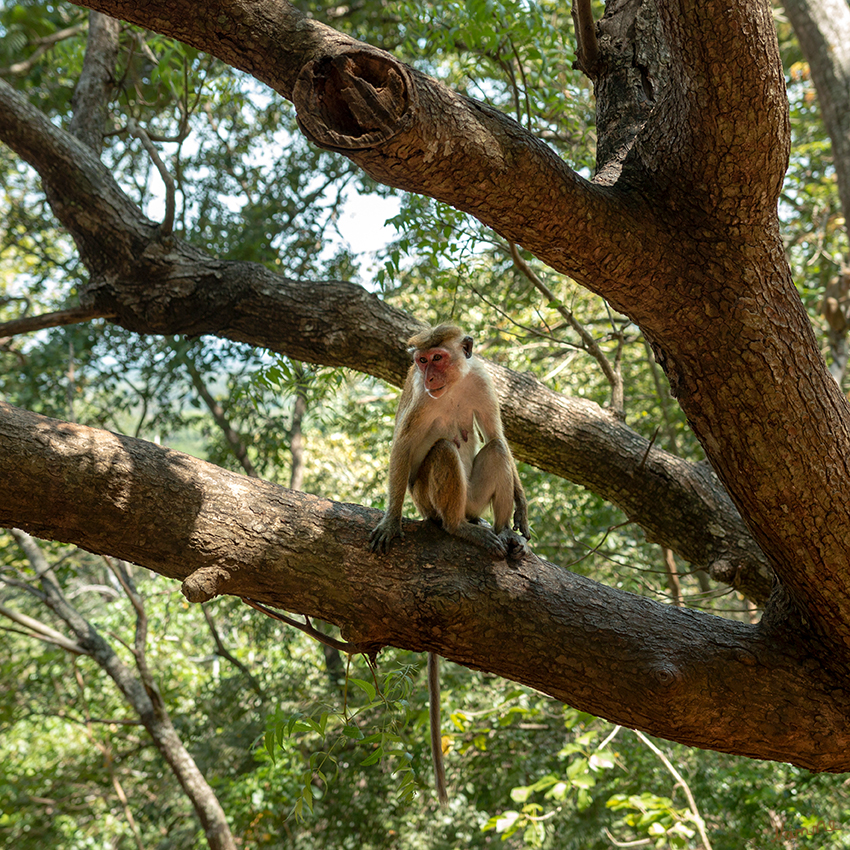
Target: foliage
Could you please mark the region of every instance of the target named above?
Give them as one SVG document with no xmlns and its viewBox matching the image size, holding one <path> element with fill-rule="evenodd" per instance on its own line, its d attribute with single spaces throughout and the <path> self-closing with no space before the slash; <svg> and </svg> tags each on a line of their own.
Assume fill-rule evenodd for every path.
<svg viewBox="0 0 850 850">
<path fill-rule="evenodd" d="M 634 735 L 496 678 L 446 664 L 442 707 L 451 801 L 445 813 L 432 800 L 424 675 L 412 654 L 387 650 L 375 661 L 344 659 L 228 598 L 207 605 L 228 656 L 224 656 L 201 609 L 184 603 L 172 584 L 137 571 L 150 623 L 148 656 L 174 724 L 225 808 L 236 835 L 246 847 L 435 848 L 478 847 L 608 848 L 612 842 L 650 840 L 655 847 L 696 847 L 695 814 L 663 762 Z M 293 467 L 292 436 L 299 427 L 306 437 L 305 490 L 381 508 L 395 392 L 349 372 L 317 370 L 237 344 L 207 339 L 141 338 L 99 321 L 0 342 L 0 395 L 11 403 L 50 415 L 157 440 L 233 469 L 242 468 L 220 420 L 232 427 L 258 475 L 287 484 Z M 310 147 L 296 130 L 291 109 L 251 80 L 191 48 L 124 25 L 103 158 L 124 188 L 153 218 L 162 217 L 162 185 L 141 144 L 127 132 L 131 118 L 155 140 L 176 182 L 176 233 L 219 256 L 258 262 L 290 276 L 364 279 L 362 257 L 336 233 L 348 196 L 396 196 L 356 172 L 345 159 Z M 17 848 L 134 846 L 123 793 L 146 848 L 196 846 L 201 839 L 190 806 L 163 760 L 99 666 L 35 640 L 27 630 L 2 619 L 0 717 L 0 842 Z M 391 219 L 396 237 L 380 255 L 376 277 L 362 281 L 395 305 L 427 320 L 456 318 L 476 333 L 478 349 L 496 362 L 533 373 L 555 390 L 608 405 L 612 390 L 564 310 L 568 310 L 623 373 L 628 424 L 684 458 L 702 457 L 637 328 L 573 282 L 524 258 L 556 297 L 545 299 L 513 261 L 509 245 L 465 215 L 428 199 L 404 195 Z M 593 168 L 593 107 L 591 86 L 572 66 L 573 41 L 567 5 L 546 0 L 442 0 L 426 3 L 369 1 L 349 6 L 321 3 L 315 16 L 387 48 L 448 83 L 513 115 L 586 173 Z M 850 847 L 850 806 L 842 779 L 661 744 L 692 792 L 715 848 Z M 777 24 L 788 78 L 794 144 L 781 210 L 789 260 L 816 327 L 821 296 L 847 254 L 847 236 L 811 79 L 787 24 Z M 529 495 L 535 550 L 555 563 L 634 592 L 670 599 L 662 553 L 612 507 L 578 487 L 526 467 L 520 470 Z M 33 173 L 0 148 L 0 322 L 72 305 L 85 275 L 68 236 L 58 229 Z M 85 48 L 85 11 L 71 5 L 24 2 L 0 6 L 0 72 L 56 122 L 67 123 Z M 44 544 L 62 590 L 130 665 L 134 614 L 104 563 L 90 554 Z M 9 534 L 0 535 L 0 604 L 57 626 L 39 598 L 34 574 Z M 680 565 L 685 603 L 748 619 L 747 604 Z M 39 54 L 41 41 L 66 28 L 73 33 Z M 222 408 L 217 419 L 204 393 Z"/>
</svg>

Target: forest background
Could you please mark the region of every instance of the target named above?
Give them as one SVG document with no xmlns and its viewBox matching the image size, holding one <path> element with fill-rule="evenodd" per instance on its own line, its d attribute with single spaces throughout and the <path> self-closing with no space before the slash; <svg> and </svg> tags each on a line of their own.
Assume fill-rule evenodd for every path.
<svg viewBox="0 0 850 850">
<path fill-rule="evenodd" d="M 403 848 L 506 847 L 603 848 L 614 846 L 761 848 L 850 846 L 850 806 L 846 777 L 651 739 L 491 673 L 443 664 L 443 727 L 451 800 L 445 812 L 432 799 L 423 654 L 387 646 L 376 656 L 346 653 L 227 595 L 192 605 L 174 582 L 123 560 L 9 529 L 0 535 L 0 844 L 20 848 L 322 847 Z M 381 185 L 343 156 L 315 147 L 299 132 L 293 108 L 255 79 L 188 45 L 69 4 L 23 2 L 0 7 L 0 79 L 56 125 L 90 138 L 121 189 L 151 218 L 215 258 L 258 263 L 290 279 L 356 283 L 415 321 L 456 320 L 476 336 L 477 351 L 488 360 L 589 405 L 671 455 L 705 465 L 705 457 L 639 326 L 604 301 L 452 206 Z M 331 500 L 382 508 L 396 391 L 358 368 L 328 368 L 224 337 L 144 333 L 78 310 L 90 275 L 70 235 L 55 217 L 38 174 L 8 147 L 0 146 L 0 323 L 0 388 L 1 400 L 46 416 L 148 440 L 243 474 Z M 570 10 L 564 3 L 478 0 L 419 3 L 365 1 L 348 5 L 310 4 L 315 18 L 388 51 L 433 77 L 516 118 L 588 179 L 596 169 L 596 111 L 592 81 L 575 63 L 577 47 Z M 803 53 L 790 21 L 801 6 L 830 15 L 836 44 L 850 45 L 850 5 L 809 2 L 772 7 L 790 104 L 790 159 L 779 202 L 782 241 L 796 285 L 835 380 L 845 386 L 849 316 L 848 230 L 838 177 L 850 171 L 850 147 L 830 138 L 813 80 L 816 57 Z M 521 464 L 537 556 L 620 590 L 747 624 L 758 623 L 771 589 L 769 572 L 725 577 L 659 543 L 592 482 Z M 79 125 L 86 62 L 109 56 L 109 90 L 100 94 L 105 130 Z M 312 626 L 339 642 L 339 632 L 314 619 Z M 374 254 L 362 241 L 388 234 Z M 336 301 L 362 297 L 341 284 Z"/>
</svg>

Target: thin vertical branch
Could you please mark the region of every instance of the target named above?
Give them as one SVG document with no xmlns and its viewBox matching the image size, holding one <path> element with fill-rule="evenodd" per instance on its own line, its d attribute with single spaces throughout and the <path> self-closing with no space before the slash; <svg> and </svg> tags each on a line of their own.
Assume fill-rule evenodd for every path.
<svg viewBox="0 0 850 850">
<path fill-rule="evenodd" d="M 597 361 L 611 388 L 611 410 L 618 419 L 624 419 L 624 390 L 621 372 L 619 366 L 619 354 L 616 362 L 613 366 L 594 338 L 565 306 L 526 262 L 521 256 L 515 242 L 508 242 L 513 263 L 547 300 L 548 304 L 556 310 L 580 337 L 584 349 Z"/>
<path fill-rule="evenodd" d="M 637 730 L 633 730 L 634 734 L 659 758 L 678 784 L 682 789 L 686 797 L 703 845 L 703 850 L 712 850 L 705 828 L 704 821 L 700 814 L 695 800 L 687 782 L 675 768 L 665 754 L 642 733 Z"/>
<path fill-rule="evenodd" d="M 73 423 L 76 422 L 75 409 L 74 403 L 76 391 L 75 362 L 75 352 L 73 340 L 69 340 L 68 347 L 69 352 L 68 357 L 68 368 L 66 374 L 66 400 L 68 421 Z"/>
<path fill-rule="evenodd" d="M 117 579 L 136 612 L 136 623 L 134 638 L 133 654 L 140 679 L 148 695 L 157 711 L 164 712 L 164 705 L 161 694 L 155 682 L 147 663 L 146 650 L 148 620 L 143 600 L 136 589 L 127 569 L 127 562 L 107 557 L 103 558 Z"/>
<path fill-rule="evenodd" d="M 248 456 L 247 447 L 239 434 L 232 428 L 223 408 L 216 400 L 209 391 L 200 372 L 189 356 L 185 354 L 180 358 L 186 367 L 196 391 L 209 410 L 224 436 L 234 455 L 248 476 L 256 478 L 260 477 Z"/>
<path fill-rule="evenodd" d="M 577 58 L 575 66 L 588 76 L 593 81 L 598 74 L 599 52 L 595 22 L 593 18 L 591 0 L 573 0 L 571 13 L 573 18 L 577 47 Z"/>
<path fill-rule="evenodd" d="M 672 550 L 666 547 L 662 547 L 663 554 L 668 585 L 674 604 L 678 607 L 683 607 L 683 598 L 682 598 L 680 581 L 674 554 Z"/>
<path fill-rule="evenodd" d="M 81 672 L 78 666 L 74 663 L 74 673 L 85 720 L 86 733 L 90 741 L 102 754 L 106 770 L 109 775 L 113 788 L 120 803 L 126 820 L 132 833 L 137 850 L 145 850 L 140 832 L 122 784 L 117 774 L 114 761 L 111 743 L 98 738 L 95 732 L 85 692 L 85 687 Z"/>
<path fill-rule="evenodd" d="M 265 699 L 261 685 L 245 664 L 240 661 L 227 649 L 222 639 L 212 615 L 212 614 L 205 603 L 201 608 L 215 645 L 215 654 L 225 659 L 240 671 L 246 678 L 250 686 L 260 698 Z"/>
<path fill-rule="evenodd" d="M 146 131 L 142 128 L 131 118 L 128 122 L 128 129 L 131 135 L 139 140 L 150 157 L 160 176 L 163 181 L 165 189 L 165 215 L 160 226 L 160 233 L 164 236 L 170 236 L 173 230 L 176 206 L 175 195 L 175 182 Z"/>
<path fill-rule="evenodd" d="M 307 393 L 306 382 L 308 375 L 306 367 L 299 363 L 297 367 L 298 373 L 298 379 L 290 431 L 291 472 L 290 474 L 289 489 L 302 491 L 305 471 L 305 441 L 303 431 L 303 421 L 307 411 Z"/>
</svg>

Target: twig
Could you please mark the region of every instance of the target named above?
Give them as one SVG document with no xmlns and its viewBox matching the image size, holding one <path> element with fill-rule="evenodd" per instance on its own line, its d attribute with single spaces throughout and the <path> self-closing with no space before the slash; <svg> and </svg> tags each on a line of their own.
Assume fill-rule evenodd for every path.
<svg viewBox="0 0 850 850">
<path fill-rule="evenodd" d="M 523 84 L 523 92 L 525 101 L 526 111 L 527 127 L 530 131 L 532 128 L 532 122 L 528 83 L 522 61 L 514 43 L 509 36 L 508 42 L 515 57 Z M 518 114 L 518 122 L 521 117 Z"/>
<path fill-rule="evenodd" d="M 619 364 L 613 366 L 590 333 L 561 302 L 553 292 L 525 261 L 521 256 L 516 243 L 509 241 L 509 246 L 512 259 L 516 266 L 548 301 L 551 305 L 580 336 L 583 347 L 599 364 L 611 388 L 611 410 L 620 419 L 624 419 L 624 397 L 622 376 L 619 369 Z"/>
<path fill-rule="evenodd" d="M 239 433 L 231 426 L 223 408 L 209 391 L 202 375 L 188 353 L 183 352 L 179 356 L 186 367 L 193 385 L 198 394 L 209 410 L 219 428 L 222 432 L 231 450 L 247 475 L 254 478 L 259 478 L 259 474 L 251 462 L 246 445 Z"/>
<path fill-rule="evenodd" d="M 684 606 L 681 590 L 681 585 L 673 551 L 667 547 L 662 547 L 662 550 L 671 597 L 675 606 L 680 607 Z"/>
<path fill-rule="evenodd" d="M 650 440 L 642 459 L 638 467 L 639 470 L 644 470 L 646 462 L 651 451 L 658 436 L 660 429 L 659 425 L 655 430 L 651 439 Z"/>
<path fill-rule="evenodd" d="M 677 440 L 670 409 L 670 389 L 663 384 L 654 352 L 648 340 L 644 337 L 643 342 L 653 381 L 664 421 L 666 436 L 669 450 L 674 454 L 678 454 Z"/>
<path fill-rule="evenodd" d="M 146 652 L 148 621 L 143 599 L 138 592 L 127 570 L 127 562 L 121 560 L 103 556 L 104 560 L 120 584 L 136 613 L 136 624 L 134 632 L 134 644 L 131 650 L 135 660 L 140 679 L 151 701 L 158 711 L 165 710 L 161 694 L 156 684 L 152 673 L 147 663 Z"/>
<path fill-rule="evenodd" d="M 115 317 L 114 313 L 105 312 L 101 309 L 80 307 L 28 317 L 13 320 L 0 324 L 0 339 L 6 338 L 25 333 L 29 333 L 48 328 L 80 323 L 98 318 L 111 319 Z"/>
<path fill-rule="evenodd" d="M 55 44 L 65 39 L 73 37 L 85 31 L 89 25 L 88 21 L 63 29 L 30 43 L 38 45 L 37 49 L 32 53 L 28 59 L 5 68 L 0 69 L 0 75 L 20 75 L 28 73 L 42 56 Z"/>
<path fill-rule="evenodd" d="M 231 653 L 224 644 L 211 613 L 204 604 L 201 608 L 216 647 L 215 651 L 217 655 L 227 660 L 245 676 L 253 690 L 262 698 L 265 698 L 262 689 L 258 681 L 245 664 L 244 664 Z"/>
<path fill-rule="evenodd" d="M 308 618 L 305 616 L 305 622 L 301 623 L 287 616 L 273 610 L 256 601 L 246 597 L 240 597 L 243 602 L 272 618 L 297 628 L 321 643 L 348 654 L 360 653 L 364 651 L 359 645 L 337 640 L 321 633 L 313 627 Z"/>
<path fill-rule="evenodd" d="M 686 797 L 703 845 L 703 850 L 713 850 L 705 830 L 704 822 L 700 814 L 689 786 L 662 751 L 649 740 L 644 734 L 637 730 L 633 730 L 635 735 L 658 757 L 682 789 Z"/>
<path fill-rule="evenodd" d="M 35 619 L 0 604 L 0 615 L 1 615 L 23 627 L 26 631 L 27 636 L 36 638 L 41 641 L 55 645 L 75 655 L 91 655 L 88 651 L 75 642 L 69 639 L 57 631 Z"/>
<path fill-rule="evenodd" d="M 173 178 L 166 167 L 147 132 L 143 129 L 131 118 L 128 122 L 128 129 L 131 134 L 140 141 L 150 157 L 165 184 L 165 203 L 166 209 L 164 218 L 160 226 L 160 233 L 165 236 L 170 236 L 172 232 L 175 218 L 175 186 Z"/>
<path fill-rule="evenodd" d="M 652 839 L 641 839 L 629 842 L 621 842 L 616 840 L 609 830 L 606 827 L 604 830 L 607 838 L 615 847 L 622 848 L 632 848 L 636 847 L 647 846 L 652 843 Z"/>
</svg>

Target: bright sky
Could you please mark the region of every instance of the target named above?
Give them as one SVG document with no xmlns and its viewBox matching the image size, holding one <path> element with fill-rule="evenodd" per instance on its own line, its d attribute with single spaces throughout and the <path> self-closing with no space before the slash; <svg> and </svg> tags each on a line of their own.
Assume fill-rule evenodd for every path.
<svg viewBox="0 0 850 850">
<path fill-rule="evenodd" d="M 368 284 L 375 272 L 374 254 L 397 236 L 395 229 L 383 223 L 399 213 L 400 201 L 397 197 L 383 198 L 372 195 L 360 196 L 353 192 L 346 199 L 344 210 L 339 219 L 337 225 L 342 236 L 349 246 L 360 258 L 360 271 L 364 283 Z"/>
</svg>

